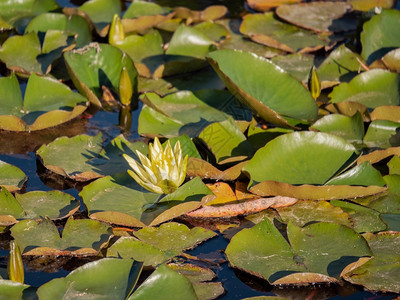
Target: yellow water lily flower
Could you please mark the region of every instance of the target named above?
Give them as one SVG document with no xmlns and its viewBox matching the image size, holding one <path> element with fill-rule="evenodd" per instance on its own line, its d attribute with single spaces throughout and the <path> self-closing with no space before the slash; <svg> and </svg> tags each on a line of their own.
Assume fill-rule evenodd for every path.
<svg viewBox="0 0 400 300">
<path fill-rule="evenodd" d="M 175 145 L 173 150 L 168 140 L 164 150 L 158 138 L 156 137 L 153 144 L 149 144 L 149 158 L 138 151 L 135 151 L 141 163 L 138 163 L 136 160 L 125 154 L 123 156 L 133 170 L 128 170 L 129 175 L 140 185 L 149 191 L 161 194 L 168 194 L 173 192 L 185 181 L 188 156 L 183 157 L 181 145 L 179 140 Z"/>
</svg>

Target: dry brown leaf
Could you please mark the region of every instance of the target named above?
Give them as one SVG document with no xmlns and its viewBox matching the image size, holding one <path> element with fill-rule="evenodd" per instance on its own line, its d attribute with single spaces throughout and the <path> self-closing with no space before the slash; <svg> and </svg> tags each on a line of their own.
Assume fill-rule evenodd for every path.
<svg viewBox="0 0 400 300">
<path fill-rule="evenodd" d="M 382 150 L 377 150 L 370 153 L 366 155 L 361 156 L 357 159 L 357 163 L 358 165 L 362 163 L 367 161 L 371 163 L 372 164 L 374 164 L 388 157 L 395 155 L 399 156 L 400 154 L 400 147 L 392 147 Z"/>
<path fill-rule="evenodd" d="M 249 7 L 255 10 L 260 11 L 268 11 L 273 8 L 277 7 L 283 4 L 287 4 L 298 3 L 302 1 L 300 0 L 247 0 L 247 3 Z"/>
<path fill-rule="evenodd" d="M 240 203 L 236 204 L 232 204 L 220 206 L 205 206 L 199 209 L 186 214 L 186 216 L 200 218 L 226 218 L 233 217 L 241 215 L 246 215 L 256 213 L 271 207 L 272 208 L 282 207 L 289 206 L 294 204 L 299 200 L 294 198 L 288 197 L 276 196 L 278 197 L 265 198 L 261 198 L 254 200 L 250 200 Z"/>
</svg>

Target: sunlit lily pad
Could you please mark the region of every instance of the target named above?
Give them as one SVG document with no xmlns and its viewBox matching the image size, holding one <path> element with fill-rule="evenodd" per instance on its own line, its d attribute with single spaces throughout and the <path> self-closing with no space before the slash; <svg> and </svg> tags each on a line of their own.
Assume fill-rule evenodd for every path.
<svg viewBox="0 0 400 300">
<path fill-rule="evenodd" d="M 38 2 L 30 0 L 22 0 L 17 2 L 11 1 L 2 1 L 0 4 L 0 17 L 10 24 L 17 25 L 16 23 L 20 20 L 27 18 L 31 18 L 42 13 L 58 9 L 60 7 L 55 0 L 47 0 Z"/>
<path fill-rule="evenodd" d="M 201 201 L 203 197 L 213 194 L 210 190 L 198 177 L 184 184 L 173 193 L 165 196 L 149 192 L 141 187 L 126 173 L 117 175 L 104 177 L 84 187 L 80 194 L 84 202 L 87 207 L 90 218 L 125 226 L 140 227 L 147 225 L 155 225 L 172 219 L 192 210 L 196 209 L 202 205 Z"/>
<path fill-rule="evenodd" d="M 398 74 L 383 70 L 376 69 L 364 72 L 355 77 L 348 83 L 344 82 L 335 87 L 329 95 L 332 103 L 336 103 L 344 101 L 351 101 L 360 103 L 370 108 L 375 108 L 382 105 L 398 105 L 400 100 L 399 91 L 400 81 L 400 77 Z"/>
<path fill-rule="evenodd" d="M 328 133 L 333 135 L 338 136 L 350 142 L 356 142 L 361 143 L 364 135 L 364 124 L 360 113 L 356 113 L 353 117 L 349 117 L 344 115 L 338 114 L 330 114 L 323 117 L 315 122 L 310 128 L 315 129 L 319 131 Z"/>
<path fill-rule="evenodd" d="M 18 222 L 18 220 L 27 219 L 39 219 L 45 216 L 51 219 L 59 219 L 70 216 L 79 209 L 79 201 L 75 199 L 71 195 L 63 193 L 59 191 L 33 191 L 22 194 L 16 194 L 14 198 L 7 190 L 1 189 L 0 196 L 0 224 L 8 226 Z"/>
<path fill-rule="evenodd" d="M 119 0 L 91 0 L 82 4 L 77 10 L 86 14 L 94 25 L 98 34 L 104 37 L 107 33 L 101 30 L 105 27 L 111 22 L 114 15 L 117 14 L 119 15 L 121 12 L 121 4 Z"/>
<path fill-rule="evenodd" d="M 167 298 L 186 299 L 190 300 L 193 299 L 198 299 L 194 289 L 190 281 L 186 277 L 171 269 L 165 264 L 157 268 L 135 291 L 127 300 L 146 299 L 163 299 Z"/>
<path fill-rule="evenodd" d="M 263 181 L 275 181 L 293 184 L 323 184 L 331 178 L 356 152 L 355 147 L 338 137 L 324 133 L 304 132 L 296 132 L 279 136 L 257 151 L 253 158 L 249 161 L 244 170 L 249 173 L 251 180 L 251 186 Z"/>
<path fill-rule="evenodd" d="M 74 15 L 67 17 L 66 15 L 58 13 L 45 13 L 33 18 L 26 28 L 25 33 L 33 31 L 37 32 L 45 32 L 49 30 L 56 30 L 65 31 L 70 34 L 77 34 L 76 43 L 77 41 L 77 47 L 81 48 L 92 41 L 90 27 L 87 21 L 82 17 L 78 15 Z"/>
<path fill-rule="evenodd" d="M 400 73 L 400 48 L 397 48 L 387 53 L 382 59 L 383 62 L 388 69 L 394 72 Z"/>
<path fill-rule="evenodd" d="M 330 31 L 337 32 L 354 30 L 357 25 L 357 19 L 345 16 L 346 13 L 351 10 L 351 4 L 340 2 L 313 2 L 311 3 L 304 3 L 292 5 L 281 5 L 276 10 L 276 14 L 282 19 L 297 26 L 319 32 L 326 31 Z"/>
<path fill-rule="evenodd" d="M 283 116 L 301 120 L 311 120 L 315 119 L 317 112 L 317 107 L 310 93 L 306 90 L 302 84 L 280 68 L 266 59 L 259 57 L 251 53 L 231 50 L 219 50 L 209 54 L 209 61 L 230 91 L 251 108 L 259 115 L 266 120 L 272 123 L 285 126 L 289 126 Z M 248 68 L 252 68 L 252 73 L 248 73 Z M 284 85 L 285 89 L 279 88 Z"/>
<path fill-rule="evenodd" d="M 278 55 L 271 58 L 272 62 L 280 67 L 296 78 L 298 80 L 302 82 L 307 82 L 309 75 L 310 70 L 314 63 L 314 58 L 312 55 L 300 53 L 294 53 L 296 54 L 282 55 Z"/>
<path fill-rule="evenodd" d="M 228 11 L 226 7 L 222 5 L 213 5 L 206 7 L 204 10 L 200 11 L 191 10 L 187 8 L 182 6 L 180 7 L 176 7 L 174 10 L 176 14 L 176 18 L 186 19 L 187 24 L 188 23 L 196 23 L 204 21 L 212 21 L 221 18 L 226 15 Z"/>
<path fill-rule="evenodd" d="M 10 230 L 12 235 L 16 241 L 20 248 L 22 253 L 26 255 L 97 255 L 101 248 L 105 247 L 112 234 L 112 228 L 105 224 L 94 220 L 69 218 L 62 232 L 61 237 L 55 224 L 47 218 L 40 221 L 32 220 L 23 220 L 13 226 Z"/>
<path fill-rule="evenodd" d="M 34 299 L 36 295 L 35 295 L 34 291 L 30 290 L 30 286 L 29 285 L 20 283 L 15 281 L 9 280 L 0 279 L 0 298 L 5 300 L 10 299 L 23 299 L 28 296 L 28 291 L 30 291 L 30 296 Z"/>
<path fill-rule="evenodd" d="M 354 284 L 362 285 L 370 290 L 390 292 L 398 293 L 400 290 L 400 264 L 398 258 L 400 254 L 398 248 L 400 239 L 399 232 L 380 232 L 382 233 L 374 234 L 368 233 L 364 235 L 369 244 L 374 255 L 374 257 L 365 263 L 343 275 L 344 279 Z"/>
<path fill-rule="evenodd" d="M 394 146 L 395 147 L 400 146 L 400 136 L 399 131 L 400 123 L 384 120 L 378 120 L 371 122 L 366 133 L 364 137 L 364 142 L 368 147 L 387 148 Z"/>
<path fill-rule="evenodd" d="M 224 288 L 221 282 L 211 282 L 216 276 L 214 272 L 210 269 L 191 264 L 168 263 L 168 267 L 189 279 L 191 282 L 198 298 L 199 299 L 213 299 L 217 298 L 224 293 Z"/>
<path fill-rule="evenodd" d="M 58 174 L 79 181 L 87 181 L 92 179 L 125 171 L 130 167 L 122 155 L 124 153 L 132 157 L 136 157 L 135 149 L 147 155 L 147 145 L 142 142 L 128 142 L 122 135 L 115 138 L 106 146 L 102 147 L 102 137 L 101 133 L 95 136 L 79 135 L 71 138 L 65 137 L 58 138 L 47 145 L 43 145 L 36 151 L 45 167 Z"/>
<path fill-rule="evenodd" d="M 376 232 L 386 230 L 387 226 L 380 218 L 380 213 L 374 210 L 352 203 L 338 200 L 334 200 L 330 203 L 337 207 L 339 207 L 345 212 L 349 214 L 354 223 L 354 230 L 360 233 L 365 232 Z"/>
<path fill-rule="evenodd" d="M 308 272 L 317 273 L 331 277 L 338 278 L 345 266 L 363 256 L 372 255 L 365 240 L 358 234 L 346 226 L 333 223 L 316 223 L 300 228 L 289 222 L 287 232 L 290 245 L 267 218 L 250 229 L 244 229 L 235 235 L 232 239 L 226 250 L 227 257 L 232 265 L 267 280 L 272 284 L 278 280 L 291 274 Z M 293 284 L 301 284 L 298 279 L 291 282 Z"/>
<path fill-rule="evenodd" d="M 80 298 L 83 294 L 86 299 L 94 299 L 99 297 L 113 299 L 125 299 L 132 291 L 135 286 L 142 269 L 142 265 L 129 259 L 105 258 L 88 263 L 74 270 L 65 277 L 53 279 L 40 287 L 37 291 L 38 296 L 42 299 L 62 299 L 66 297 L 75 298 Z"/>
<path fill-rule="evenodd" d="M 136 238 L 121 238 L 107 250 L 107 257 L 114 257 L 131 258 L 137 261 L 142 261 L 145 266 L 151 265 L 155 267 L 175 256 L 179 255 L 185 250 L 189 248 L 193 248 L 198 244 L 216 235 L 215 233 L 209 230 L 198 227 L 190 229 L 184 225 L 179 223 L 169 222 L 157 228 L 151 227 L 143 228 L 133 233 Z"/>
<path fill-rule="evenodd" d="M 400 12 L 397 10 L 384 10 L 379 14 L 374 16 L 368 21 L 364 23 L 361 35 L 362 50 L 361 54 L 366 60 L 368 64 L 382 57 L 387 53 L 392 50 L 400 47 L 400 33 L 397 29 L 400 25 Z"/>
<path fill-rule="evenodd" d="M 65 31 L 55 30 L 48 30 L 45 34 L 42 45 L 36 32 L 30 32 L 22 36 L 18 35 L 11 37 L 5 41 L 0 49 L 0 59 L 5 62 L 8 68 L 25 77 L 32 73 L 43 74 L 48 74 L 51 70 L 53 62 L 62 56 L 62 51 L 74 47 L 74 38 L 73 33 Z"/>
<path fill-rule="evenodd" d="M 310 31 L 299 28 L 296 26 L 279 21 L 274 15 L 273 13 L 266 13 L 264 14 L 249 14 L 244 17 L 240 30 L 241 33 L 250 37 L 253 41 L 288 52 L 298 52 L 296 51 L 308 52 L 329 45 L 329 40 L 325 37 L 322 38 Z"/>
<path fill-rule="evenodd" d="M 348 214 L 341 209 L 337 207 L 336 208 L 328 202 L 324 201 L 300 201 L 290 207 L 276 208 L 283 222 L 288 223 L 289 221 L 298 227 L 302 227 L 308 224 L 319 222 L 329 222 L 341 224 L 347 226 L 351 228 L 353 224 L 351 219 Z"/>
<path fill-rule="evenodd" d="M 69 87 L 50 77 L 40 77 L 33 73 L 29 78 L 25 92 L 24 99 L 22 99 L 22 94 L 16 77 L 13 73 L 10 77 L 4 77 L 0 78 L 0 102 L 2 106 L 0 110 L 0 128 L 4 130 L 15 131 L 30 131 L 39 130 L 58 125 L 66 122 L 75 118 L 84 112 L 87 107 L 87 100 L 79 94 L 72 91 Z"/>
<path fill-rule="evenodd" d="M 361 63 L 366 64 L 366 63 L 362 56 L 354 52 L 349 49 L 343 44 L 335 49 L 326 57 L 317 70 L 318 75 L 321 82 L 322 88 L 328 87 L 337 84 L 341 82 L 347 82 L 357 75 L 362 70 Z"/>
<path fill-rule="evenodd" d="M 267 0 L 247 0 L 247 5 L 248 3 L 249 7 L 255 10 L 262 11 L 267 11 L 271 9 L 272 8 L 274 8 L 284 4 L 289 4 L 298 3 L 302 1 L 300 0 L 273 0 L 275 1 Z"/>
<path fill-rule="evenodd" d="M 5 188 L 10 192 L 14 192 L 21 189 L 26 181 L 27 179 L 26 175 L 25 174 L 22 170 L 17 167 L 0 160 L 0 186 L 1 186 Z"/>
<path fill-rule="evenodd" d="M 119 95 L 119 85 L 122 68 L 125 67 L 129 75 L 133 88 L 134 94 L 137 90 L 137 72 L 132 61 L 127 55 L 117 48 L 111 45 L 105 44 L 92 43 L 84 48 L 72 51 L 68 51 L 63 55 L 67 66 L 68 72 L 77 89 L 88 98 L 91 103 L 97 106 L 101 107 L 102 89 L 103 86 L 109 89 Z"/>
<path fill-rule="evenodd" d="M 139 122 L 138 131 L 141 135 L 152 136 L 162 136 L 171 137 L 186 134 L 191 137 L 196 137 L 209 125 L 213 123 L 228 120 L 231 116 L 236 120 L 251 120 L 251 112 L 247 109 L 239 104 L 234 96 L 230 93 L 225 91 L 211 90 L 204 90 L 195 92 L 185 91 L 170 94 L 164 97 L 160 97 L 155 93 L 146 93 L 141 100 L 150 106 L 143 108 L 139 117 Z"/>
</svg>

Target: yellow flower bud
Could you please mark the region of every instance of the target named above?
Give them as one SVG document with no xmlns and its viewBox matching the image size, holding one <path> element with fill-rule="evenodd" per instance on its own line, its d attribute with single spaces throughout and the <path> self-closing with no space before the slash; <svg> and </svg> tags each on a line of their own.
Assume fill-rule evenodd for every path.
<svg viewBox="0 0 400 300">
<path fill-rule="evenodd" d="M 120 19 L 118 15 L 116 13 L 113 17 L 113 18 L 112 22 L 110 26 L 108 39 L 109 43 L 109 44 L 114 45 L 118 43 L 120 41 L 125 39 L 125 35 L 123 27 Z"/>
<path fill-rule="evenodd" d="M 308 83 L 308 87 L 311 94 L 315 101 L 319 96 L 321 91 L 321 87 L 317 72 L 315 66 L 313 66 L 310 71 L 309 76 Z"/>
<path fill-rule="evenodd" d="M 10 280 L 22 283 L 24 283 L 24 270 L 21 253 L 17 244 L 15 240 L 11 240 L 10 245 L 10 251 L 7 269 L 8 273 L 8 276 Z"/>
</svg>

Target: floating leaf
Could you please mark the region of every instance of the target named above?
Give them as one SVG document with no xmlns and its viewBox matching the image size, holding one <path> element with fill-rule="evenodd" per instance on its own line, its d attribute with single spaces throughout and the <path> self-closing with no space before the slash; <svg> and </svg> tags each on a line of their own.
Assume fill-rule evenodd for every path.
<svg viewBox="0 0 400 300">
<path fill-rule="evenodd" d="M 398 258 L 400 254 L 396 245 L 398 245 L 400 240 L 398 232 L 382 232 L 375 235 L 371 233 L 368 233 L 364 235 L 369 244 L 374 255 L 374 258 L 346 273 L 343 277 L 346 281 L 349 281 L 354 284 L 362 285 L 371 290 L 375 290 L 398 293 L 400 290 L 400 265 Z"/>
<path fill-rule="evenodd" d="M 0 186 L 1 186 L 5 188 L 10 192 L 14 192 L 21 189 L 25 183 L 27 179 L 27 178 L 25 174 L 22 170 L 17 167 L 0 160 Z"/>
<path fill-rule="evenodd" d="M 67 222 L 63 230 L 61 239 L 57 227 L 48 219 L 44 219 L 40 221 L 30 220 L 24 220 L 14 225 L 11 229 L 11 234 L 19 245 L 21 250 L 24 255 L 97 255 L 101 248 L 105 246 L 112 234 L 112 229 L 105 224 L 94 220 L 82 219 L 75 220 L 71 217 Z"/>
<path fill-rule="evenodd" d="M 264 181 L 276 181 L 294 184 L 323 184 L 333 176 L 356 152 L 355 148 L 350 144 L 338 137 L 324 133 L 304 132 L 296 132 L 279 136 L 257 151 L 254 156 L 243 169 L 251 175 L 251 186 Z"/>
<path fill-rule="evenodd" d="M 382 59 L 382 61 L 388 69 L 394 72 L 400 73 L 400 48 L 397 48 L 387 53 Z"/>
<path fill-rule="evenodd" d="M 373 186 L 385 186 L 385 182 L 382 176 L 379 171 L 372 167 L 370 163 L 366 162 L 358 165 L 351 169 L 350 169 L 343 173 L 329 180 L 326 184 L 329 185 L 350 185 Z"/>
<path fill-rule="evenodd" d="M 264 181 L 258 184 L 257 184 L 250 188 L 250 191 L 255 194 L 262 196 L 279 196 L 277 195 L 300 199 L 315 200 L 351 199 L 359 197 L 363 197 L 382 194 L 386 191 L 385 187 L 372 186 L 364 187 L 362 186 L 334 185 L 317 186 L 313 185 L 299 185 L 301 186 L 291 185 L 286 183 L 273 181 Z"/>
<path fill-rule="evenodd" d="M 377 69 L 364 72 L 354 78 L 348 83 L 342 83 L 334 88 L 332 92 L 329 95 L 332 103 L 336 103 L 344 101 L 351 101 L 363 104 L 369 108 L 375 108 L 382 105 L 399 105 L 399 91 L 400 79 L 399 75 L 388 71 Z"/>
<path fill-rule="evenodd" d="M 364 143 L 369 147 L 388 148 L 394 146 L 400 146 L 400 138 L 399 131 L 400 123 L 384 120 L 377 120 L 372 122 L 371 122 L 366 133 L 364 137 Z"/>
<path fill-rule="evenodd" d="M 388 8 L 392 8 L 394 5 L 395 1 L 391 0 L 350 0 L 348 1 L 353 7 L 353 9 L 363 11 L 371 11 L 369 10 L 376 8 L 374 7 Z"/>
<path fill-rule="evenodd" d="M 217 163 L 222 164 L 237 161 L 242 161 L 252 154 L 253 150 L 251 146 L 247 141 L 244 135 L 235 124 L 231 118 L 222 122 L 217 122 L 207 126 L 199 135 L 199 137 L 207 146 L 216 157 Z"/>
<path fill-rule="evenodd" d="M 137 89 L 137 72 L 131 59 L 119 49 L 111 45 L 105 44 L 92 43 L 83 48 L 73 51 L 69 51 L 64 54 L 64 57 L 69 74 L 77 89 L 88 98 L 91 103 L 97 106 L 101 106 L 102 87 L 104 86 L 117 93 L 119 92 L 119 85 L 122 68 L 125 67 L 127 71 L 135 93 Z M 93 0 L 85 3 L 93 2 Z"/>
<path fill-rule="evenodd" d="M 290 5 L 281 5 L 275 10 L 278 17 L 297 26 L 319 32 L 326 31 L 331 32 L 329 31 L 338 32 L 355 30 L 357 25 L 357 20 L 353 18 L 349 17 L 346 18 L 345 14 L 351 10 L 351 4 L 340 2 L 341 3 L 327 2 L 313 2 L 311 3 L 305 3 Z"/>
<path fill-rule="evenodd" d="M 6 280 L 0 279 L 0 291 L 1 299 L 7 300 L 8 299 L 25 299 L 22 297 L 28 297 L 29 293 L 33 300 L 35 296 L 36 296 L 34 292 L 32 292 L 29 285 L 23 284 L 10 280 Z"/>
<path fill-rule="evenodd" d="M 6 190 L 2 189 L 0 193 L 0 224 L 8 226 L 17 222 L 17 220 L 26 219 L 38 219 L 45 216 L 51 219 L 59 219 L 67 217 L 71 215 L 79 209 L 79 201 L 68 194 L 63 193 L 59 191 L 33 191 L 22 194 L 16 194 L 15 198 Z"/>
<path fill-rule="evenodd" d="M 350 142 L 356 142 L 360 143 L 362 141 L 364 134 L 364 125 L 361 114 L 357 112 L 353 117 L 349 117 L 344 115 L 338 114 L 331 114 L 324 116 L 313 124 L 309 129 L 315 129 L 319 131 L 328 133 L 333 135 L 338 136 Z"/>
<path fill-rule="evenodd" d="M 86 99 L 79 94 L 72 91 L 69 87 L 50 77 L 42 77 L 32 74 L 29 78 L 23 100 L 16 76 L 13 74 L 9 77 L 4 77 L 0 78 L 0 90 L 3 96 L 0 99 L 0 103 L 4 103 L 0 112 L 0 128 L 4 130 L 17 131 L 30 131 L 39 130 L 59 125 L 75 118 L 81 114 L 86 110 Z"/>
<path fill-rule="evenodd" d="M 172 270 L 165 265 L 161 265 L 142 283 L 128 299 L 128 300 L 145 299 L 164 299 L 170 297 L 181 299 L 198 299 L 192 285 L 188 279 L 184 276 Z"/>
<path fill-rule="evenodd" d="M 280 67 L 296 78 L 298 80 L 302 82 L 306 82 L 309 76 L 310 70 L 313 66 L 314 58 L 312 55 L 300 53 L 293 53 L 295 54 L 281 55 L 277 55 L 271 58 L 271 62 L 272 62 Z"/>
<path fill-rule="evenodd" d="M 109 176 L 99 179 L 85 187 L 80 194 L 87 207 L 89 215 L 91 218 L 125 226 L 140 227 L 144 227 L 146 223 L 152 226 L 167 221 L 202 206 L 200 201 L 204 196 L 213 194 L 198 177 L 181 186 L 177 191 L 164 197 L 154 193 L 149 192 L 140 187 L 127 173 L 112 176 L 114 177 Z M 110 196 L 112 196 L 113 201 L 110 201 Z"/>
<path fill-rule="evenodd" d="M 317 223 L 301 228 L 289 223 L 288 230 L 289 244 L 267 218 L 250 229 L 244 229 L 235 235 L 232 239 L 226 250 L 227 257 L 232 265 L 265 279 L 272 283 L 283 277 L 295 273 L 309 272 L 318 273 L 332 277 L 337 277 L 345 266 L 357 257 L 371 254 L 366 241 L 351 229 L 345 226 L 333 223 Z M 298 280 L 293 280 L 291 284 L 297 284 Z M 352 247 L 342 247 L 343 243 Z"/>
<path fill-rule="evenodd" d="M 396 30 L 400 25 L 400 11 L 392 9 L 394 10 L 384 10 L 379 14 L 374 16 L 368 21 L 364 23 L 361 35 L 362 50 L 361 54 L 369 64 L 385 55 L 387 53 L 395 48 L 400 47 L 400 33 Z"/>
<path fill-rule="evenodd" d="M 78 48 L 85 46 L 91 42 L 91 34 L 90 27 L 87 21 L 82 17 L 78 15 L 67 16 L 63 14 L 57 13 L 44 13 L 33 18 L 29 23 L 25 30 L 25 34 L 26 33 L 33 31 L 37 33 L 41 32 L 43 33 L 52 30 L 66 31 L 69 34 L 77 34 L 76 42 Z"/>
<path fill-rule="evenodd" d="M 371 121 L 380 120 L 386 120 L 400 123 L 400 107 L 398 106 L 380 106 L 376 108 L 370 113 L 370 115 Z"/>
<path fill-rule="evenodd" d="M 117 14 L 119 15 L 121 12 L 121 3 L 117 0 L 91 0 L 82 4 L 78 9 L 80 12 L 84 12 L 90 19 L 93 23 L 99 35 L 103 37 L 106 35 L 102 29 L 111 22 L 114 15 Z"/>
<path fill-rule="evenodd" d="M 270 122 L 281 125 L 288 126 L 288 123 L 284 120 L 282 116 L 298 119 L 312 120 L 315 119 L 317 112 L 317 107 L 309 92 L 300 83 L 274 64 L 269 61 L 250 53 L 230 50 L 219 50 L 209 54 L 209 61 L 230 91 L 262 117 Z M 248 68 L 252 69 L 251 75 L 247 73 Z M 284 91 L 278 87 L 285 85 Z M 295 103 L 292 99 L 296 99 Z"/>
<path fill-rule="evenodd" d="M 132 291 L 142 270 L 142 264 L 129 259 L 104 258 L 99 260 L 88 263 L 74 270 L 65 277 L 53 279 L 40 287 L 37 291 L 38 296 L 42 299 L 48 299 L 57 300 L 66 297 L 75 298 L 84 297 L 87 299 L 94 299 L 99 297 L 113 299 L 125 299 Z"/>
<path fill-rule="evenodd" d="M 249 14 L 244 17 L 240 29 L 241 33 L 250 37 L 253 41 L 291 53 L 299 51 L 303 52 L 307 52 L 321 48 L 329 44 L 328 40 L 326 38 L 322 38 L 310 31 L 301 29 L 296 26 L 286 23 L 280 21 L 275 17 L 273 13 L 265 13 L 263 14 Z"/>
<path fill-rule="evenodd" d="M 336 84 L 342 82 L 347 82 L 357 75 L 361 70 L 361 64 L 365 64 L 365 60 L 358 54 L 354 52 L 349 49 L 343 44 L 332 51 L 324 60 L 319 67 L 317 71 L 321 81 L 322 88 L 328 87 Z"/>
<path fill-rule="evenodd" d="M 271 9 L 272 8 L 277 7 L 283 4 L 297 3 L 302 1 L 300 0 L 273 0 L 275 1 L 267 0 L 247 0 L 247 5 L 248 3 L 249 7 L 255 10 L 262 11 L 267 11 Z"/>
<path fill-rule="evenodd" d="M 360 233 L 365 232 L 376 232 L 386 230 L 387 227 L 385 223 L 381 220 L 379 212 L 353 203 L 338 200 L 334 200 L 329 203 L 337 207 L 340 207 L 343 211 L 348 213 L 354 222 L 354 230 Z"/>
<path fill-rule="evenodd" d="M 277 210 L 282 219 L 286 223 L 291 222 L 298 227 L 302 227 L 312 223 L 319 222 L 329 222 L 341 224 L 352 228 L 352 221 L 347 213 L 345 213 L 341 208 L 336 208 L 328 202 L 324 201 L 300 201 L 295 204 L 289 207 L 277 208 Z"/>
</svg>

